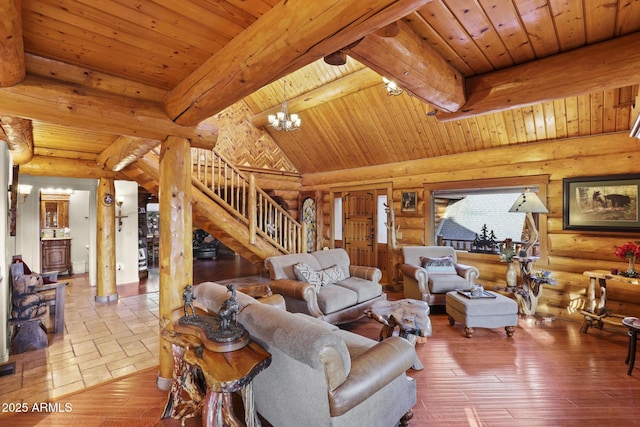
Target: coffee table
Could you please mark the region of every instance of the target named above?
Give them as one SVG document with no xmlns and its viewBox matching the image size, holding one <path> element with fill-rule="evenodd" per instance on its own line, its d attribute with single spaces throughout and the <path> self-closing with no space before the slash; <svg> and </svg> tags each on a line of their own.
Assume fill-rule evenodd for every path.
<svg viewBox="0 0 640 427">
<path fill-rule="evenodd" d="M 432 328 L 429 316 L 430 310 L 427 302 L 411 299 L 400 299 L 402 300 L 389 301 L 387 300 L 374 302 L 369 309 L 365 311 L 366 316 L 379 322 L 383 325 L 380 334 L 380 341 L 393 335 L 396 327 L 399 328 L 399 336 L 405 339 L 415 346 L 418 337 L 427 337 L 432 335 Z M 417 356 L 412 368 L 415 370 L 422 370 L 423 366 Z"/>
</svg>

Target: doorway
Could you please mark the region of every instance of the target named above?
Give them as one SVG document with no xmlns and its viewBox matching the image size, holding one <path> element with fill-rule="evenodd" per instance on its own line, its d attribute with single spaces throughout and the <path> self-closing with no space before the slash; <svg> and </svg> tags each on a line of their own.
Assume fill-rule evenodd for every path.
<svg viewBox="0 0 640 427">
<path fill-rule="evenodd" d="M 332 247 L 342 247 L 347 251 L 352 265 L 378 267 L 382 272 L 382 283 L 388 283 L 388 272 L 391 271 L 388 242 L 390 230 L 386 227 L 387 215 L 384 206 L 391 198 L 392 191 L 391 184 L 384 183 L 371 187 L 357 187 L 332 190 L 330 200 L 332 204 L 331 234 Z"/>
</svg>

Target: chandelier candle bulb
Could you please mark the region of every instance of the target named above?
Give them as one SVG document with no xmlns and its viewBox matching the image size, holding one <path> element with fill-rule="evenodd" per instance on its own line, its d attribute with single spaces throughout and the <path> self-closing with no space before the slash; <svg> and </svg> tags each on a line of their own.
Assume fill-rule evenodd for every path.
<svg viewBox="0 0 640 427">
<path fill-rule="evenodd" d="M 289 115 L 287 106 L 286 95 L 286 79 L 283 79 L 283 95 L 282 111 L 277 112 L 276 115 L 268 114 L 268 118 L 270 126 L 277 131 L 283 130 L 290 131 L 299 129 L 301 122 L 301 120 L 297 114 L 293 114 Z"/>
</svg>

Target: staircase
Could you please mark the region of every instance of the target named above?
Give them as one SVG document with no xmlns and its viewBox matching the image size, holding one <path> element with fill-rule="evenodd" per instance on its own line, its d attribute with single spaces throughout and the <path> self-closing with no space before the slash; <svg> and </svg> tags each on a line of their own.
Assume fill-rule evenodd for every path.
<svg viewBox="0 0 640 427">
<path fill-rule="evenodd" d="M 253 175 L 246 175 L 241 172 L 214 150 L 193 148 L 191 153 L 193 166 L 192 181 L 192 198 L 193 224 L 209 233 L 244 258 L 253 263 L 261 263 L 266 257 L 290 253 L 306 252 L 306 230 L 265 192 L 256 186 Z M 154 149 L 122 172 L 151 193 L 158 195 L 159 185 L 159 154 Z"/>
</svg>

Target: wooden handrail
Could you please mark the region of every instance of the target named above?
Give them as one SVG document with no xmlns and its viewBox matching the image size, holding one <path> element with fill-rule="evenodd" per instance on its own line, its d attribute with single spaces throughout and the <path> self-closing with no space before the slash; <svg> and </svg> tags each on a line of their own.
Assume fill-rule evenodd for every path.
<svg viewBox="0 0 640 427">
<path fill-rule="evenodd" d="M 248 177 L 215 150 L 192 148 L 193 178 L 193 184 L 216 202 L 247 225 L 250 236 L 249 243 L 255 245 L 257 237 L 263 239 L 283 253 L 293 253 L 306 252 L 306 240 L 304 236 L 305 231 L 304 227 L 263 190 L 256 186 L 255 177 L 250 173 Z"/>
</svg>

